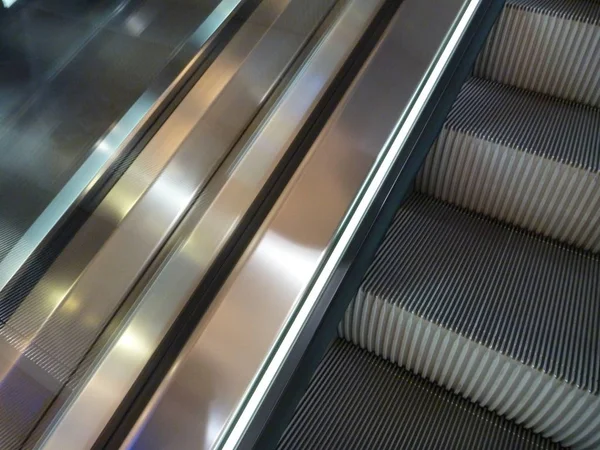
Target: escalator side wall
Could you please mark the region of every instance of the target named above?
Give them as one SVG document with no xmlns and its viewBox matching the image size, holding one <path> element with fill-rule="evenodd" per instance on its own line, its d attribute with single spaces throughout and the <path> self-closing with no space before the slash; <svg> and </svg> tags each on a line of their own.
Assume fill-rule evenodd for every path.
<svg viewBox="0 0 600 450">
<path fill-rule="evenodd" d="M 337 335 L 337 328 L 350 302 L 360 285 L 363 276 L 370 265 L 399 205 L 413 187 L 414 180 L 439 133 L 461 87 L 472 71 L 478 54 L 504 5 L 504 0 L 490 0 L 483 3 L 440 82 L 407 143 L 412 150 L 404 160 L 398 161 L 393 171 L 394 178 L 388 180 L 377 201 L 352 244 L 345 264 L 334 276 L 325 294 L 323 303 L 327 304 L 317 317 L 311 319 L 293 351 L 268 394 L 263 407 L 260 411 L 257 429 L 250 430 L 242 448 L 275 448 L 305 390 L 313 374 L 331 342 Z"/>
</svg>

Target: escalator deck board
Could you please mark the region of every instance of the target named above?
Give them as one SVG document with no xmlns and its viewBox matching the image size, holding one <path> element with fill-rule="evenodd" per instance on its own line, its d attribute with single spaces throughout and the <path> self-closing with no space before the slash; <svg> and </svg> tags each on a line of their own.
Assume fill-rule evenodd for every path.
<svg viewBox="0 0 600 450">
<path fill-rule="evenodd" d="M 279 444 L 280 449 L 306 449 L 310 448 L 353 449 L 471 448 L 528 449 L 558 448 L 557 445 L 423 379 L 339 338 L 333 344 L 314 375 L 308 390 L 305 394 Z"/>
</svg>

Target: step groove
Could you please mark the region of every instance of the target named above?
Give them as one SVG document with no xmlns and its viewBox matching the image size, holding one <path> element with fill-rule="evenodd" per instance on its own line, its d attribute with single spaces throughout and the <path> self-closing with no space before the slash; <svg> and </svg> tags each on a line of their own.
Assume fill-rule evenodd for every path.
<svg viewBox="0 0 600 450">
<path fill-rule="evenodd" d="M 477 60 L 474 70 L 476 76 L 594 106 L 600 106 L 600 3 L 592 0 L 509 0 L 491 32 Z"/>
<path fill-rule="evenodd" d="M 543 95 L 473 77 L 466 83 L 456 101 L 439 136 L 416 179 L 417 190 L 443 200 L 594 252 L 600 251 L 600 109 L 558 100 Z"/>
<path fill-rule="evenodd" d="M 555 444 L 441 388 L 432 384 L 349 343 L 339 339 L 334 342 L 321 363 L 279 444 L 279 449 L 386 449 L 449 448 L 472 449 L 488 448 L 492 442 L 495 448 L 542 449 L 558 448 Z"/>
<path fill-rule="evenodd" d="M 422 375 L 552 438 L 579 445 L 588 439 L 600 444 L 600 401 L 598 396 L 600 375 L 600 258 L 464 210 L 421 194 L 413 194 L 400 209 L 339 329 L 340 335 L 362 347 Z M 533 382 L 520 387 L 521 399 L 514 398 L 514 391 L 525 375 Z"/>
</svg>

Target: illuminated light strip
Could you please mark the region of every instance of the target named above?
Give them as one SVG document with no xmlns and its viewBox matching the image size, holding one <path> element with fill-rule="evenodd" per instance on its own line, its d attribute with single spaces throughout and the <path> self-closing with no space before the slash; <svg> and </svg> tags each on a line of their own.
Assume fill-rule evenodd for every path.
<svg viewBox="0 0 600 450">
<path fill-rule="evenodd" d="M 282 339 L 280 344 L 245 405 L 233 427 L 220 447 L 224 449 L 235 449 L 255 414 L 272 383 L 304 326 L 310 314 L 347 248 L 373 200 L 390 171 L 417 120 L 466 30 L 482 0 L 471 0 L 465 8 L 461 18 L 455 28 L 424 86 L 419 94 L 398 133 L 373 176 L 362 198 L 361 198 L 336 244 L 296 316 Z"/>
</svg>

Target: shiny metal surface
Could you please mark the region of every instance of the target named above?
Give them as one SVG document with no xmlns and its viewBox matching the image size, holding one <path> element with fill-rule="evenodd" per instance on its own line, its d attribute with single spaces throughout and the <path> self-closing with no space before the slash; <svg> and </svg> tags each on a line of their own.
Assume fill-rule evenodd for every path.
<svg viewBox="0 0 600 450">
<path fill-rule="evenodd" d="M 305 116 L 313 95 L 324 88 L 324 83 L 333 73 L 354 46 L 383 2 L 376 0 L 367 1 L 354 0 L 345 6 L 338 20 L 317 48 L 296 82 L 286 94 L 279 106 L 279 110 L 292 112 L 273 117 L 249 149 L 261 158 L 248 159 L 239 168 L 239 175 L 219 195 L 224 203 L 217 203 L 213 214 L 208 214 L 201 220 L 184 247 L 179 250 L 176 258 L 167 264 L 166 269 L 152 286 L 147 299 L 149 309 L 153 303 L 159 304 L 164 297 L 187 299 L 208 267 L 210 260 L 196 259 L 190 264 L 190 255 L 212 256 L 213 252 L 206 252 L 206 248 L 218 247 L 230 231 L 226 228 L 238 221 L 240 216 L 232 213 L 241 205 L 245 208 L 250 204 L 251 196 L 264 181 L 265 168 L 271 169 L 299 127 L 298 120 Z M 211 379 L 200 378 L 203 387 L 199 393 L 195 378 L 185 378 L 183 386 L 179 386 L 179 372 L 175 371 L 168 376 L 175 377 L 174 384 L 165 383 L 169 392 L 172 388 L 176 393 L 163 396 L 159 393 L 132 434 L 127 445 L 134 448 L 212 448 L 218 444 L 232 416 L 231 406 L 234 399 L 227 390 L 221 391 L 219 387 L 227 385 L 237 369 L 229 367 L 231 372 L 225 371 L 216 374 L 212 372 L 210 361 L 203 361 L 208 366 L 201 371 L 211 375 Z M 220 322 L 219 334 L 224 338 L 242 326 L 243 314 L 240 310 L 240 316 L 234 317 L 228 323 Z M 251 350 L 246 357 L 256 356 L 248 346 L 254 345 L 254 335 L 240 351 Z M 202 402 L 204 394 L 208 394 L 205 389 L 211 391 L 210 406 Z M 182 407 L 180 394 L 189 399 L 190 409 Z M 245 312 L 249 314 L 255 305 L 248 304 Z M 192 251 L 196 247 L 205 249 L 201 252 Z M 150 338 L 147 332 L 137 329 L 145 336 Z M 210 239 L 202 238 L 207 232 Z M 215 369 L 223 369 L 216 364 Z M 247 182 L 258 183 L 253 186 Z"/>
<path fill-rule="evenodd" d="M 294 298 L 294 306 L 287 314 L 294 319 L 283 324 L 267 358 L 263 359 L 260 376 L 250 388 L 245 404 L 223 448 L 236 448 L 282 364 L 337 267 L 341 262 L 354 234 L 394 163 L 403 150 L 403 146 L 418 118 L 481 3 L 481 0 L 457 0 L 446 2 L 441 10 L 434 2 L 419 3 L 415 0 L 406 2 L 402 4 L 390 29 L 355 89 L 353 98 L 349 101 L 335 126 L 340 134 L 336 136 L 335 130 L 330 136 L 329 145 L 335 148 L 346 141 L 348 132 L 357 136 L 370 136 L 381 145 L 380 149 L 366 178 L 360 185 L 357 195 L 349 198 L 348 208 L 338 226 L 330 237 L 325 256 L 310 277 L 306 275 L 303 296 Z M 365 101 L 376 101 L 381 112 L 396 112 L 396 123 L 390 122 L 387 130 L 377 123 L 366 120 L 362 106 Z M 393 57 L 399 58 L 395 68 L 403 77 L 402 85 L 397 86 L 392 99 L 398 103 L 394 104 L 383 98 L 387 89 L 393 87 L 380 78 Z M 353 151 L 366 152 L 376 143 L 363 140 L 354 144 Z M 383 93 L 378 96 L 367 96 L 375 81 Z M 358 117 L 365 128 L 353 128 Z M 427 36 L 418 25 L 428 23 Z M 326 207 L 328 202 L 316 206 Z M 407 62 L 410 67 L 404 66 L 401 62 Z M 285 221 L 283 212 L 281 221 Z M 323 229 L 315 228 L 317 232 Z"/>
<path fill-rule="evenodd" d="M 3 354 L 0 364 L 0 398 L 4 393 L 20 395 L 23 391 L 40 392 L 33 403 L 39 407 L 33 412 L 31 406 L 22 418 L 23 429 L 16 434 L 23 437 L 65 383 L 143 272 L 246 127 L 314 28 L 314 20 L 309 14 L 298 17 L 298 3 L 287 0 L 267 0 L 261 3 L 159 130 L 35 287 L 0 330 L 0 341 L 13 350 Z M 15 436 L 15 428 L 7 418 L 16 410 L 0 407 L 0 447 L 12 447 L 4 443 Z M 67 440 L 54 441 L 48 447 L 78 448 L 76 436 L 69 435 Z M 30 382 L 14 375 L 20 369 L 30 376 Z M 130 348 L 134 353 L 137 347 L 130 343 Z"/>
<path fill-rule="evenodd" d="M 207 48 L 207 44 L 233 15 L 243 0 L 223 0 L 214 9 L 155 79 L 150 86 L 109 131 L 94 147 L 83 163 L 37 218 L 0 261 L 0 291 L 2 291 L 23 265 L 29 259 L 68 212 L 72 210 L 77 204 L 111 166 L 115 159 L 129 148 L 148 119 L 153 116 L 164 101 L 195 66 L 196 62 L 202 58 Z M 173 74 L 175 69 L 179 73 L 175 78 Z M 9 1 L 7 6 L 15 2 Z"/>
<path fill-rule="evenodd" d="M 110 342 L 81 387 L 72 397 L 45 438 L 43 448 L 63 448 L 67 440 L 75 448 L 82 448 L 95 440 L 125 396 L 180 311 L 215 259 L 258 194 L 350 52 L 360 35 L 361 20 L 347 8 L 333 27 L 322 37 L 276 104 L 247 142 L 232 166 L 219 171 L 213 181 L 221 185 L 215 197 L 207 204 L 199 205 L 200 213 L 196 225 L 163 264 L 126 318 L 120 331 Z M 355 35 L 343 36 L 348 29 L 356 29 Z"/>
<path fill-rule="evenodd" d="M 195 448 L 203 441 L 204 447 L 235 448 L 249 424 L 290 348 L 340 260 L 360 221 L 394 161 L 402 151 L 402 145 L 437 82 L 480 2 L 476 0 L 452 0 L 441 6 L 434 1 L 406 0 L 402 4 L 383 38 L 336 111 L 220 292 L 153 400 L 138 437 L 132 437 L 129 446 L 145 448 L 158 441 L 163 448 Z M 374 11 L 378 3 L 369 2 Z M 359 5 L 366 9 L 367 1 Z"/>
</svg>

